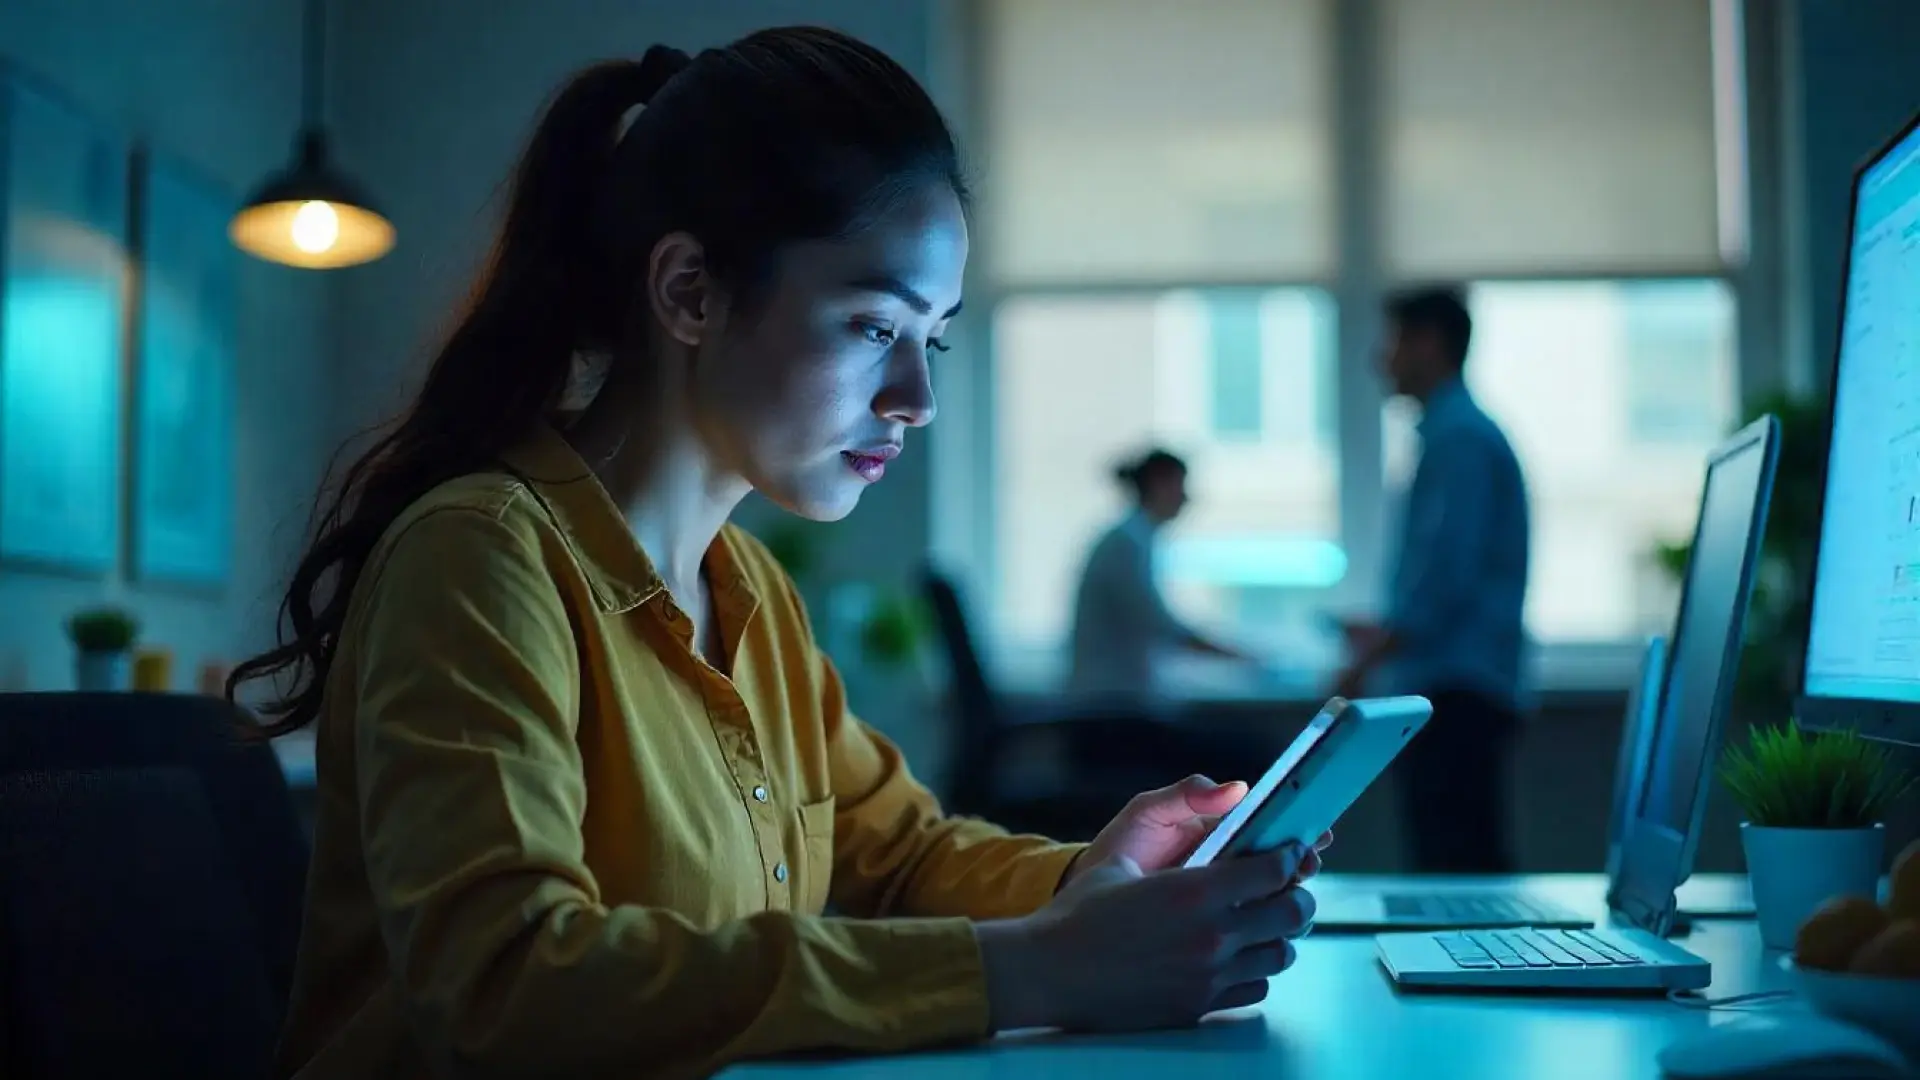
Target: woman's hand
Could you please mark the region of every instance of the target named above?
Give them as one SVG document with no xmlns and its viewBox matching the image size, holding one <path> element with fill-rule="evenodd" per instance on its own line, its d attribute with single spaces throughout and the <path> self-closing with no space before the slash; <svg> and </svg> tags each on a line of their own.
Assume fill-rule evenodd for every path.
<svg viewBox="0 0 1920 1080">
<path fill-rule="evenodd" d="M 1100 833 L 1070 868 L 1062 882 L 1063 890 L 1085 869 L 1123 856 L 1147 873 L 1180 866 L 1223 816 L 1244 798 L 1249 788 L 1241 781 L 1219 784 L 1197 774 L 1170 786 L 1136 795 Z M 1320 870 L 1319 851 L 1332 842 L 1332 834 L 1326 834 L 1307 852 L 1300 865 L 1300 880 L 1309 879 Z"/>
<path fill-rule="evenodd" d="M 1047 908 L 1023 919 L 978 926 L 993 1028 L 1056 1027 L 1078 1030 L 1136 1030 L 1188 1025 L 1210 1012 L 1256 1004 L 1267 995 L 1267 979 L 1291 966 L 1296 956 L 1291 941 L 1311 928 L 1314 898 L 1297 883 L 1309 853 L 1291 845 L 1283 850 L 1199 867 L 1151 874 L 1125 855 L 1089 865 Z"/>
</svg>

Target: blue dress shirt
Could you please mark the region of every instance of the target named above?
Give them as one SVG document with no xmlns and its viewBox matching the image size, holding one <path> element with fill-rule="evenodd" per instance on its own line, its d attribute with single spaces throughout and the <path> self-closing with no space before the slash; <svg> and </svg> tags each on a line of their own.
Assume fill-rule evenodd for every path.
<svg viewBox="0 0 1920 1080">
<path fill-rule="evenodd" d="M 1415 693 L 1454 690 L 1476 692 L 1519 710 L 1531 703 L 1525 672 L 1528 648 L 1522 617 L 1529 569 L 1529 511 L 1525 480 L 1517 458 L 1502 430 L 1479 407 L 1462 381 L 1455 379 L 1431 394 L 1418 427 L 1423 450 L 1403 505 L 1398 547 L 1390 575 L 1386 625 L 1400 643 L 1384 673 L 1394 692 Z"/>
</svg>

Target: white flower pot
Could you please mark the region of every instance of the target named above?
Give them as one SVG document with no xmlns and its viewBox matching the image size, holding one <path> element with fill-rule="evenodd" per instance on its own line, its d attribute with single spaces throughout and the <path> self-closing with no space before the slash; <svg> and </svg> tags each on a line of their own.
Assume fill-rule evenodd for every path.
<svg viewBox="0 0 1920 1080">
<path fill-rule="evenodd" d="M 76 690 L 83 692 L 124 692 L 131 688 L 131 654 L 126 651 L 77 651 L 76 655 L 75 682 Z"/>
<path fill-rule="evenodd" d="M 1828 899 L 1846 894 L 1876 898 L 1885 854 L 1885 826 L 1856 829 L 1774 828 L 1742 823 L 1741 832 L 1757 920 L 1763 944 L 1768 949 L 1792 949 L 1800 925 Z"/>
</svg>

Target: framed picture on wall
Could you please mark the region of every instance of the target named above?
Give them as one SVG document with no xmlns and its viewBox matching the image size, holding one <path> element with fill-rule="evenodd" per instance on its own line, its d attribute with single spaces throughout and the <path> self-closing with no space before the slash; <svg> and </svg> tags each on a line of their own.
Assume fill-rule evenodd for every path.
<svg viewBox="0 0 1920 1080">
<path fill-rule="evenodd" d="M 92 576 L 110 573 L 120 551 L 123 369 L 128 278 L 129 149 L 126 142 L 60 97 L 0 67 L 0 562 Z"/>
<path fill-rule="evenodd" d="M 167 156 L 144 150 L 136 156 L 136 276 L 131 571 L 136 580 L 216 588 L 227 581 L 232 551 L 234 481 L 234 401 L 237 256 L 225 230 L 236 200 L 223 190 Z"/>
</svg>

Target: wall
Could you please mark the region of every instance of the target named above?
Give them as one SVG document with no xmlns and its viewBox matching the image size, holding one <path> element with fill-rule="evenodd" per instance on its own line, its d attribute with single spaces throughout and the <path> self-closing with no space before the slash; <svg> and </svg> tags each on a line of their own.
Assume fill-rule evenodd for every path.
<svg viewBox="0 0 1920 1080">
<path fill-rule="evenodd" d="M 1920 108 L 1920 4 L 1907 0 L 1801 0 L 1792 18 L 1797 30 L 1789 36 L 1790 96 L 1787 106 L 1794 119 L 1795 202 L 1804 246 L 1796 284 L 1807 309 L 1789 353 L 1813 374 L 1813 385 L 1824 392 L 1831 375 L 1853 169 Z"/>
<path fill-rule="evenodd" d="M 0 686 L 24 682 L 35 690 L 70 687 L 72 663 L 60 624 L 72 610 L 108 596 L 130 607 L 144 622 L 146 639 L 175 649 L 175 683 L 190 686 L 203 659 L 230 660 L 266 640 L 281 584 L 319 474 L 331 416 L 324 406 L 331 394 L 326 315 L 330 287 L 320 278 L 246 259 L 241 272 L 237 384 L 235 566 L 231 583 L 217 595 L 176 594 L 127 583 L 119 575 L 103 584 L 0 570 Z M 71 97 L 105 122 L 150 142 L 240 195 L 287 159 L 299 114 L 300 5 L 294 0 L 12 0 L 0 4 L 0 57 Z"/>
</svg>

